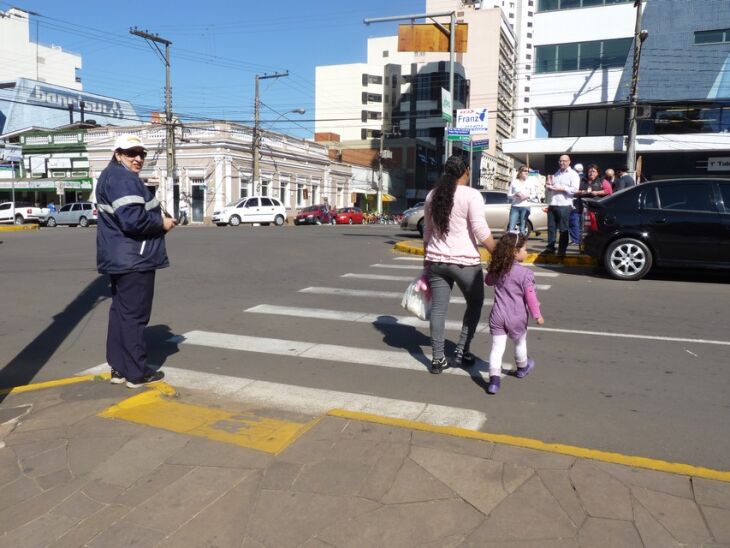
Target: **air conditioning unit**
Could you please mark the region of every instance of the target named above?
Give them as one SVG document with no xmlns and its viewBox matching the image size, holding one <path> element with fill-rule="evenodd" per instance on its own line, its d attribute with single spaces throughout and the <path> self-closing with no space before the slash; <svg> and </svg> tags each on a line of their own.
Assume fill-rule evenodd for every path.
<svg viewBox="0 0 730 548">
<path fill-rule="evenodd" d="M 652 107 L 649 105 L 637 105 L 636 118 L 639 119 L 648 119 L 652 117 Z"/>
</svg>

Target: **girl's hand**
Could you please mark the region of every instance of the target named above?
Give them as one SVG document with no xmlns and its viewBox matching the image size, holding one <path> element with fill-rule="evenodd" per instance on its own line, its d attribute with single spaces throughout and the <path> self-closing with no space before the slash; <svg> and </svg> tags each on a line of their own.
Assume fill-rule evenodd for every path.
<svg viewBox="0 0 730 548">
<path fill-rule="evenodd" d="M 539 325 L 543 325 L 545 322 L 544 318 L 541 315 L 540 317 L 536 319 L 537 324 Z"/>
</svg>

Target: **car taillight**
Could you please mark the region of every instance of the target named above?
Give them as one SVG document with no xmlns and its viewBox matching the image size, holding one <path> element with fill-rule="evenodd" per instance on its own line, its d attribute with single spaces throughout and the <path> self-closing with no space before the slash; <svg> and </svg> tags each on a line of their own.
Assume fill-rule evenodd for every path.
<svg viewBox="0 0 730 548">
<path fill-rule="evenodd" d="M 584 230 L 587 232 L 597 232 L 598 228 L 597 220 L 595 215 L 591 210 L 586 210 L 584 214 Z"/>
</svg>

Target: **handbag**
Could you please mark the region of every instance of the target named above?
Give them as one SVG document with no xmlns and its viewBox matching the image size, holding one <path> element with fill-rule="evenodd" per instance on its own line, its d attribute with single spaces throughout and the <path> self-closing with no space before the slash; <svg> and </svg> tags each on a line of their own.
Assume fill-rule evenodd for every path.
<svg viewBox="0 0 730 548">
<path fill-rule="evenodd" d="M 410 283 L 405 291 L 401 302 L 401 306 L 421 320 L 425 321 L 429 319 L 431 310 L 431 296 L 427 278 L 425 274 Z"/>
</svg>

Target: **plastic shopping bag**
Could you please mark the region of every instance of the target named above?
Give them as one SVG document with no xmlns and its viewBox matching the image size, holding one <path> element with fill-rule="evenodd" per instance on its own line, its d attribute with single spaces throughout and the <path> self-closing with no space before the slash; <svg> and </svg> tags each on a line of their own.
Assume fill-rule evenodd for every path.
<svg viewBox="0 0 730 548">
<path fill-rule="evenodd" d="M 421 320 L 429 320 L 431 309 L 431 295 L 427 277 L 422 275 L 410 284 L 404 293 L 401 303 L 402 307 L 413 314 Z"/>
</svg>

